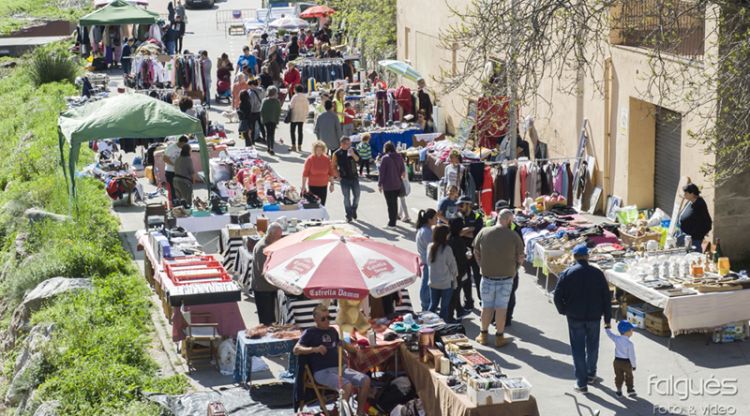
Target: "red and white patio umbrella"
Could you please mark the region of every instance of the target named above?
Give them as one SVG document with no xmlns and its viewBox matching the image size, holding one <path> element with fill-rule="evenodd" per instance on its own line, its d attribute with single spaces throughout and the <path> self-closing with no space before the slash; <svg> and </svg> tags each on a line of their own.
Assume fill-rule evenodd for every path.
<svg viewBox="0 0 750 416">
<path fill-rule="evenodd" d="M 324 233 L 320 238 L 304 240 L 276 249 L 270 246 L 264 272 L 269 281 L 286 292 L 297 295 L 304 293 L 310 299 L 337 299 L 360 300 L 370 295 L 377 298 L 397 291 L 410 285 L 418 278 L 420 270 L 418 255 L 390 244 L 380 242 L 361 236 L 329 238 L 334 233 Z"/>
<path fill-rule="evenodd" d="M 317 18 L 329 16 L 335 13 L 335 10 L 327 6 L 323 5 L 317 5 L 307 9 L 298 16 L 305 19 L 310 18 Z"/>
</svg>

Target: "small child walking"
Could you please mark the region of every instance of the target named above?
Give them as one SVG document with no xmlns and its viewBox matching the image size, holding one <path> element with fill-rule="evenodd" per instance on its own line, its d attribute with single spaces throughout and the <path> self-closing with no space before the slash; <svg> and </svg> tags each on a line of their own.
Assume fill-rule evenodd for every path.
<svg viewBox="0 0 750 416">
<path fill-rule="evenodd" d="M 636 358 L 634 345 L 630 338 L 634 333 L 632 324 L 624 319 L 618 323 L 617 328 L 620 335 L 615 334 L 607 327 L 606 332 L 615 345 L 615 356 L 613 364 L 615 376 L 616 396 L 622 397 L 622 389 L 623 381 L 626 385 L 628 396 L 632 397 L 636 396 L 633 379 L 633 372 L 636 368 Z"/>
<path fill-rule="evenodd" d="M 370 176 L 370 167 L 372 159 L 372 151 L 370 143 L 371 138 L 370 133 L 365 133 L 361 135 L 361 142 L 357 146 L 357 151 L 360 157 L 359 164 L 359 173 L 361 177 L 363 173 L 363 168 L 366 168 L 367 175 Z"/>
</svg>

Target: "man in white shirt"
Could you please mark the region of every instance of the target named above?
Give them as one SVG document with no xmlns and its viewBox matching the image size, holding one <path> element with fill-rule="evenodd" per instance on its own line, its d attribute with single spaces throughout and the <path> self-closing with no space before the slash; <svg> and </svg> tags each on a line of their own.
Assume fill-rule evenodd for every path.
<svg viewBox="0 0 750 416">
<path fill-rule="evenodd" d="M 175 172 L 174 164 L 181 151 L 182 146 L 188 145 L 188 137 L 183 135 L 176 141 L 171 142 L 164 151 L 163 158 L 165 165 L 165 172 L 166 180 L 169 185 L 169 196 L 170 202 L 174 203 L 174 187 L 173 183 Z"/>
</svg>

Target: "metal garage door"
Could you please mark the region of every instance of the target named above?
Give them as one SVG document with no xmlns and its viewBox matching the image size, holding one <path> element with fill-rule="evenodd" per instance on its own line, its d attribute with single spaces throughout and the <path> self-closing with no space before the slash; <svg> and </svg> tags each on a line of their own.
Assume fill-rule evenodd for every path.
<svg viewBox="0 0 750 416">
<path fill-rule="evenodd" d="M 656 106 L 655 151 L 654 188 L 654 205 L 671 215 L 677 188 L 679 186 L 680 174 L 681 144 L 681 114 Z"/>
</svg>

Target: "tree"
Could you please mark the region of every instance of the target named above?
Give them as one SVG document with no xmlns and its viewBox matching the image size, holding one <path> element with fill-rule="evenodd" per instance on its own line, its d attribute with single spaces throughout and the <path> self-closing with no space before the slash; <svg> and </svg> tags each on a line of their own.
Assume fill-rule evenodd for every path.
<svg viewBox="0 0 750 416">
<path fill-rule="evenodd" d="M 539 84 L 546 78 L 559 80 L 556 87 L 563 92 L 574 93 L 584 77 L 594 80 L 598 90 L 603 90 L 602 66 L 612 44 L 636 46 L 648 49 L 651 73 L 646 75 L 657 105 L 666 105 L 678 101 L 691 112 L 706 118 L 705 128 L 690 132 L 690 137 L 716 156 L 716 161 L 703 167 L 720 183 L 748 170 L 750 148 L 750 2 L 732 0 L 473 0 L 465 10 L 452 10 L 458 22 L 445 30 L 441 37 L 445 45 L 457 45 L 462 52 L 457 73 L 443 73 L 440 81 L 446 90 L 464 89 L 474 95 L 514 95 L 516 105 L 524 105 L 536 99 L 546 100 Z M 715 70 L 688 71 L 698 61 Z"/>
<path fill-rule="evenodd" d="M 327 0 L 327 5 L 335 9 L 334 19 L 343 23 L 345 31 L 350 42 L 359 41 L 358 45 L 363 55 L 368 61 L 375 62 L 379 60 L 391 58 L 396 55 L 396 0 L 384 0 L 380 1 L 366 0 Z"/>
</svg>

